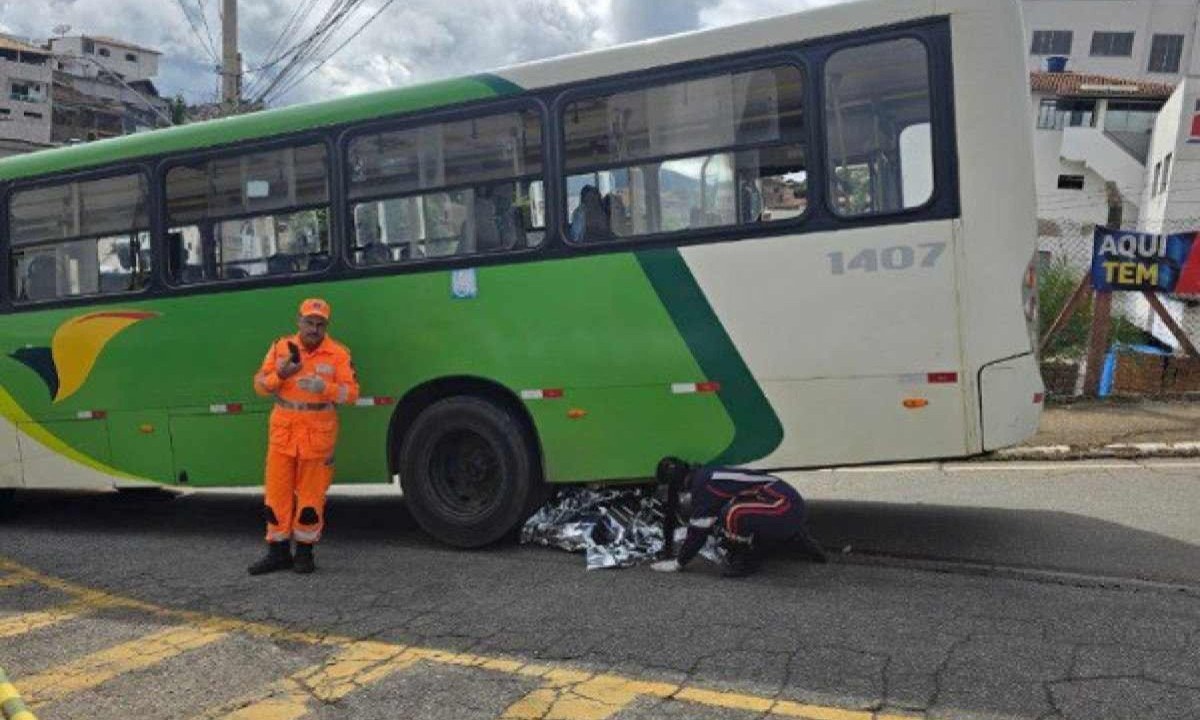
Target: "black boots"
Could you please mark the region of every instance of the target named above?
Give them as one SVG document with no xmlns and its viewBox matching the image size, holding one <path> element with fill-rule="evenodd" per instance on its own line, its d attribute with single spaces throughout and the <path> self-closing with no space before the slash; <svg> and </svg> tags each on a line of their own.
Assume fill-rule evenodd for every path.
<svg viewBox="0 0 1200 720">
<path fill-rule="evenodd" d="M 266 555 L 248 568 L 249 575 L 260 575 L 292 568 L 294 563 L 290 548 L 290 541 L 284 541 L 269 543 Z M 311 546 L 308 560 L 311 567 Z"/>
<path fill-rule="evenodd" d="M 314 572 L 315 566 L 313 555 L 313 545 L 304 543 L 297 542 L 296 544 L 293 570 L 297 573 L 304 574 L 308 574 Z"/>
</svg>

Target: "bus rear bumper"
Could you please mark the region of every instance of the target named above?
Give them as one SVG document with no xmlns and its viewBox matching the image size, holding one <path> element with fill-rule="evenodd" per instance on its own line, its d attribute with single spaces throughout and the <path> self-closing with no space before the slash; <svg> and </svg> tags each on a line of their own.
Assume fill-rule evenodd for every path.
<svg viewBox="0 0 1200 720">
<path fill-rule="evenodd" d="M 1038 429 L 1044 401 L 1044 388 L 1037 359 L 1033 352 L 989 364 L 981 369 L 979 379 L 983 450 L 987 452 L 1019 444 L 1034 435 Z"/>
</svg>

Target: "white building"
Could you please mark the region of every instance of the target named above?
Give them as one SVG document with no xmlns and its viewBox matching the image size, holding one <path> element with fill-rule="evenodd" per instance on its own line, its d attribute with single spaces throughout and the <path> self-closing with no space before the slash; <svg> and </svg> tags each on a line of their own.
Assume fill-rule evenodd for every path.
<svg viewBox="0 0 1200 720">
<path fill-rule="evenodd" d="M 52 56 L 48 51 L 9 37 L 0 36 L 0 156 L 23 152 L 49 146 L 51 139 L 52 110 L 50 102 L 53 77 Z"/>
<path fill-rule="evenodd" d="M 151 79 L 157 75 L 160 52 L 120 40 L 102 36 L 82 35 L 52 38 L 49 42 L 50 48 L 58 57 L 61 70 L 72 75 L 87 77 L 94 77 L 106 71 L 121 77 L 128 82 Z"/>
<path fill-rule="evenodd" d="M 1078 72 L 1160 82 L 1174 83 L 1187 73 L 1195 71 L 1200 55 L 1195 50 L 1197 35 L 1197 21 L 1200 17 L 1200 0 L 1022 0 L 1027 32 L 1028 66 L 1030 71 L 1045 70 L 1047 58 L 1067 57 L 1067 67 Z"/>
<path fill-rule="evenodd" d="M 1090 262 L 1092 230 L 1109 219 L 1110 201 L 1119 198 L 1123 227 L 1166 233 L 1200 230 L 1200 54 L 1197 50 L 1200 0 L 1023 0 L 1034 119 L 1040 249 L 1083 270 Z M 1117 310 L 1171 346 L 1179 345 L 1137 294 L 1122 293 L 1117 296 Z M 1163 303 L 1185 330 L 1200 335 L 1200 302 L 1166 297 Z"/>
</svg>

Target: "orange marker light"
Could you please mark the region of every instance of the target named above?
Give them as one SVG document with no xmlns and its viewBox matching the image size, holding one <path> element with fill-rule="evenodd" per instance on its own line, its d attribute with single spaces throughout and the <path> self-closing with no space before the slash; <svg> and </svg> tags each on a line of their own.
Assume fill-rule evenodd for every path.
<svg viewBox="0 0 1200 720">
<path fill-rule="evenodd" d="M 919 409 L 929 406 L 929 400 L 922 398 L 908 398 L 903 401 L 903 406 L 908 409 Z"/>
<path fill-rule="evenodd" d="M 586 410 L 581 409 L 577 408 L 574 408 L 569 410 L 567 414 L 568 418 L 573 419 L 580 419 L 584 418 L 588 414 Z"/>
<path fill-rule="evenodd" d="M 139 427 L 139 431 L 144 434 L 152 434 L 154 431 L 154 426 L 149 424 L 144 424 Z"/>
</svg>

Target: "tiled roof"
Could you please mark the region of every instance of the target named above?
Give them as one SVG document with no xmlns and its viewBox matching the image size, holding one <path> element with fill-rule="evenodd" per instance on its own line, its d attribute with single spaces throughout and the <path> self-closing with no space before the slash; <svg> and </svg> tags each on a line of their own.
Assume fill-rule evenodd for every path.
<svg viewBox="0 0 1200 720">
<path fill-rule="evenodd" d="M 1059 73 L 1045 72 L 1031 72 L 1030 77 L 1032 91 L 1065 96 L 1111 97 L 1130 97 L 1150 99 L 1167 99 L 1174 91 L 1175 85 L 1168 83 L 1147 82 L 1109 76 L 1064 72 Z"/>
</svg>

